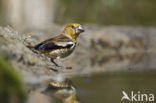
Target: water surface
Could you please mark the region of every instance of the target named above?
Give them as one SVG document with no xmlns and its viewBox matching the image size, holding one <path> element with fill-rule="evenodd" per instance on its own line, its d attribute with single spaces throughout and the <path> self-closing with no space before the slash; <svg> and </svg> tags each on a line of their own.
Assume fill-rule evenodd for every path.
<svg viewBox="0 0 156 103">
<path fill-rule="evenodd" d="M 85 103 L 120 103 L 121 101 L 121 97 L 123 96 L 122 91 L 125 91 L 129 96 L 132 90 L 134 93 L 138 93 L 139 91 L 144 94 L 145 93 L 149 94 L 151 93 L 156 94 L 156 71 L 144 71 L 138 72 L 132 71 L 134 72 L 112 72 L 97 74 L 86 76 L 74 78 L 71 80 L 73 81 L 75 86 L 76 86 L 78 98 Z M 129 101 L 126 100 L 122 101 L 124 102 L 124 103 Z"/>
</svg>

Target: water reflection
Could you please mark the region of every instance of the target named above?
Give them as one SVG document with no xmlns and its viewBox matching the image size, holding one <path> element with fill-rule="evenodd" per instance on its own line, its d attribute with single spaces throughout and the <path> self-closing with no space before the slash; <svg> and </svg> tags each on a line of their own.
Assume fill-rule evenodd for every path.
<svg viewBox="0 0 156 103">
<path fill-rule="evenodd" d="M 61 100 L 63 103 L 80 103 L 77 99 L 77 93 L 76 89 L 73 84 L 71 80 L 67 79 L 65 81 L 59 82 L 55 81 L 51 81 L 48 86 L 42 93 L 43 93 L 53 98 L 54 97 L 57 99 Z"/>
<path fill-rule="evenodd" d="M 123 97 L 122 91 L 125 91 L 129 96 L 132 90 L 136 93 L 138 93 L 138 92 L 147 94 L 151 93 L 155 95 L 156 95 L 156 71 L 127 71 L 125 72 L 109 72 L 97 74 L 87 75 L 84 76 L 71 78 L 71 80 L 67 79 L 63 80 L 65 81 L 59 82 L 53 81 L 47 82 L 48 86 L 43 86 L 45 88 L 41 90 L 42 86 L 37 86 L 35 87 L 38 88 L 30 91 L 33 91 L 33 94 L 29 92 L 30 96 L 35 99 L 35 102 L 33 101 L 27 103 L 36 103 L 40 101 L 40 102 L 47 103 L 81 103 L 83 100 L 83 103 L 120 103 L 121 101 L 122 95 Z M 121 103 L 129 103 L 131 102 L 125 100 Z M 38 95 L 37 98 L 32 97 L 36 94 L 36 91 Z M 43 101 L 43 97 L 47 100 L 49 100 L 49 102 L 47 102 Z M 46 98 L 48 97 L 49 99 Z M 81 101 L 78 100 L 80 99 Z"/>
<path fill-rule="evenodd" d="M 156 60 L 156 56 L 155 56 L 151 54 L 131 54 L 133 55 L 117 56 L 115 57 L 111 56 L 105 57 L 107 56 L 99 56 L 99 58 L 98 59 L 96 55 L 94 59 L 92 60 L 97 59 L 92 66 L 92 68 L 86 66 L 82 71 L 76 72 L 80 76 L 75 76 L 71 77 L 71 75 L 69 79 L 63 79 L 63 81 L 59 82 L 54 80 L 48 81 L 46 86 L 42 86 L 45 88 L 39 91 L 39 93 L 50 98 L 50 102 L 43 102 L 46 103 L 79 103 L 83 101 L 83 103 L 121 103 L 121 100 L 122 96 L 123 96 L 122 91 L 125 91 L 129 96 L 132 90 L 136 93 L 143 93 L 147 94 L 151 93 L 155 95 L 156 95 L 156 66 L 155 62 Z M 98 70 L 99 67 L 99 72 L 91 72 L 81 75 L 80 74 L 80 72 L 87 69 L 90 70 Z M 111 71 L 106 71 L 102 73 L 101 69 L 107 69 Z M 124 100 L 122 103 L 129 103 L 129 101 Z M 36 103 L 34 102 L 28 102 L 31 103 Z M 36 88 L 40 88 L 42 87 L 38 87 Z M 80 102 L 79 100 L 78 98 L 80 98 Z"/>
</svg>

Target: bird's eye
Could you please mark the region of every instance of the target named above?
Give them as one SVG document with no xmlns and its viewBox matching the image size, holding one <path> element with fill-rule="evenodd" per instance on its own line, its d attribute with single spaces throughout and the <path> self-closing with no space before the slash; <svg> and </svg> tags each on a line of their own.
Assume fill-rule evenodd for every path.
<svg viewBox="0 0 156 103">
<path fill-rule="evenodd" d="M 71 28 L 75 29 L 75 28 L 72 24 Z"/>
</svg>

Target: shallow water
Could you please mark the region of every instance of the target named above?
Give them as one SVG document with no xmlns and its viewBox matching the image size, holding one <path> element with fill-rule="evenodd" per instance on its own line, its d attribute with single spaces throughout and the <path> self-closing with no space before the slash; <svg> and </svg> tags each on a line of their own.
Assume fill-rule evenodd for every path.
<svg viewBox="0 0 156 103">
<path fill-rule="evenodd" d="M 122 95 L 123 97 L 122 91 L 125 91 L 129 96 L 132 90 L 134 93 L 138 94 L 139 91 L 141 95 L 142 94 L 146 93 L 149 94 L 151 93 L 156 94 L 156 71 L 144 71 L 142 72 L 113 72 L 97 74 L 89 76 L 83 77 L 79 77 L 71 79 L 73 80 L 77 90 L 77 95 L 80 101 L 84 102 L 85 103 L 120 103 L 121 101 Z M 129 101 L 127 101 L 127 100 L 123 100 L 124 103 Z"/>
<path fill-rule="evenodd" d="M 122 67 L 121 71 L 120 69 L 116 70 L 116 68 L 119 68 L 119 66 L 115 66 L 118 64 L 119 65 L 123 65 L 123 61 L 119 61 L 114 64 L 114 67 L 111 71 L 98 72 L 86 74 L 81 75 L 66 79 L 67 80 L 60 83 L 54 81 L 51 81 L 47 87 L 44 88 L 47 88 L 42 91 L 44 92 L 38 92 L 47 96 L 51 99 L 50 102 L 46 102 L 49 103 L 82 103 L 132 103 L 130 102 L 136 103 L 134 102 L 140 103 L 150 102 L 149 99 L 151 94 L 155 96 L 156 94 L 156 71 L 155 58 L 156 56 L 152 55 L 144 55 L 144 59 L 140 59 L 135 62 L 126 62 L 126 65 L 120 67 Z M 131 100 L 131 101 L 125 99 L 121 100 L 123 96 L 123 92 L 124 92 L 128 95 Z M 131 99 L 132 91 L 135 96 L 135 100 L 133 99 L 134 100 Z M 107 62 L 108 66 L 110 63 L 110 67 L 113 67 L 113 66 L 112 63 Z M 141 96 L 145 94 L 145 95 L 146 96 L 142 97 Z M 101 69 L 105 68 L 106 67 L 101 67 Z M 155 97 L 153 99 L 155 102 Z M 138 102 L 139 100 L 143 100 L 139 102 Z M 124 59 L 122 60 L 126 60 L 128 59 Z"/>
<path fill-rule="evenodd" d="M 138 101 L 141 100 L 139 103 L 151 102 L 149 100 L 151 94 L 155 96 L 156 94 L 156 71 L 152 70 L 154 71 L 139 71 L 119 72 L 112 72 L 102 73 L 84 76 L 78 77 L 73 78 L 64 82 L 66 84 L 61 84 L 60 87 L 52 86 L 49 85 L 47 89 L 42 93 L 47 95 L 54 100 L 52 103 L 126 103 L 137 102 L 138 103 Z M 132 96 L 132 91 L 135 96 L 136 101 L 134 99 L 130 101 L 124 99 L 121 101 L 122 96 L 123 98 L 123 92 L 124 92 L 128 95 L 131 100 Z M 150 99 L 155 101 L 155 97 L 152 99 Z M 143 95 L 147 95 L 143 97 L 140 96 Z M 67 86 L 62 86 L 65 85 Z"/>
</svg>

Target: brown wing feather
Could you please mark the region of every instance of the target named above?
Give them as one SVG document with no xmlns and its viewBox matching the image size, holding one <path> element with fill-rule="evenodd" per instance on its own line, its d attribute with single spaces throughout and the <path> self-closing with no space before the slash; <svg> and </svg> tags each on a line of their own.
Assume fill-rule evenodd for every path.
<svg viewBox="0 0 156 103">
<path fill-rule="evenodd" d="M 60 45 L 57 44 L 61 42 L 66 42 L 73 41 L 71 40 L 67 37 L 63 35 L 59 35 L 59 36 L 54 37 L 50 39 L 44 41 L 35 46 L 35 49 L 40 50 L 52 50 L 62 48 Z M 71 46 L 73 45 L 68 45 Z"/>
<path fill-rule="evenodd" d="M 65 42 L 72 41 L 70 39 L 62 34 L 58 36 L 56 36 L 54 37 L 49 39 L 42 42 L 43 44 L 50 43 L 54 43 L 54 44 L 58 42 Z"/>
</svg>

